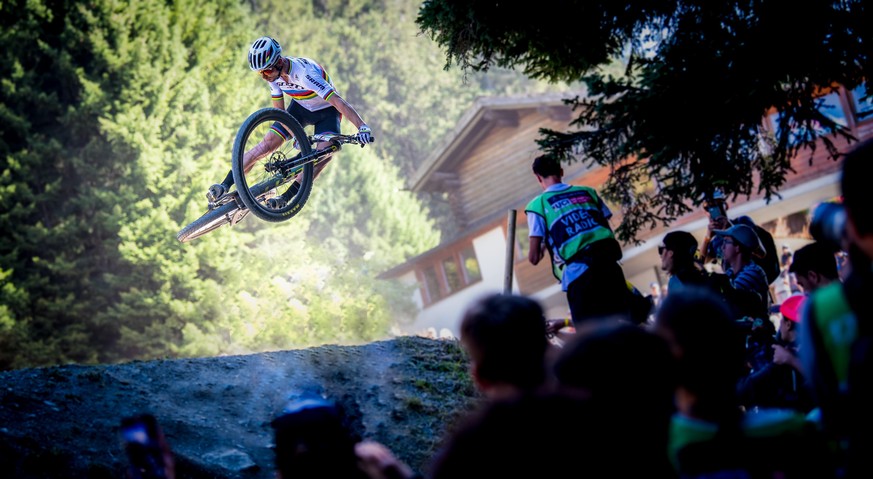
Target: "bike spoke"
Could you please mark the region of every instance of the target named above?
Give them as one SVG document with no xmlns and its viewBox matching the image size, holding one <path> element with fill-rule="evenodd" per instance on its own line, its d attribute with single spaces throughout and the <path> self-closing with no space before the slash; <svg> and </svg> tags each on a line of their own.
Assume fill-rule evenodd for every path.
<svg viewBox="0 0 873 479">
<path fill-rule="evenodd" d="M 266 150 L 265 146 L 271 142 L 281 142 L 278 147 L 258 160 L 245 176 L 245 182 L 247 186 L 257 198 L 260 204 L 264 204 L 267 199 L 278 196 L 285 192 L 294 179 L 295 173 L 278 167 L 283 164 L 287 165 L 291 159 L 298 155 L 299 151 L 294 148 L 294 138 L 289 129 L 278 123 L 278 127 L 287 140 L 283 139 L 277 131 L 277 125 L 271 120 L 261 122 L 254 126 L 245 141 L 244 149 L 249 155 L 262 156 L 262 151 Z"/>
<path fill-rule="evenodd" d="M 297 214 L 308 198 L 311 189 L 314 170 L 312 163 L 300 161 L 301 157 L 308 159 L 311 147 L 305 131 L 295 119 L 285 111 L 269 108 L 265 108 L 250 115 L 242 125 L 234 143 L 233 158 L 233 174 L 241 200 L 255 216 L 268 221 L 284 221 Z M 299 148 L 294 147 L 299 143 Z"/>
</svg>

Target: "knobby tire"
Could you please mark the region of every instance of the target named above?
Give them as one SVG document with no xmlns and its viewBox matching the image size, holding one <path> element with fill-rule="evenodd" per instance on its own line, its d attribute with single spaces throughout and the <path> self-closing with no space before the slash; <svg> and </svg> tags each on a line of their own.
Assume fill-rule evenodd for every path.
<svg viewBox="0 0 873 479">
<path fill-rule="evenodd" d="M 176 236 L 178 241 L 185 243 L 204 235 L 216 229 L 229 223 L 228 214 L 239 207 L 234 202 L 230 202 L 209 211 L 199 218 L 183 228 Z"/>
<path fill-rule="evenodd" d="M 266 206 L 263 192 L 276 188 L 277 194 L 288 189 L 298 174 L 283 178 L 277 175 L 270 176 L 264 169 L 269 158 L 278 157 L 292 157 L 291 138 L 270 155 L 259 160 L 248 174 L 244 173 L 244 153 L 261 141 L 264 127 L 277 121 L 286 127 L 297 141 L 300 153 L 305 156 L 311 152 L 311 145 L 302 126 L 287 111 L 274 108 L 264 108 L 251 114 L 240 127 L 234 142 L 232 169 L 234 179 L 241 201 L 258 218 L 271 222 L 279 222 L 288 220 L 300 211 L 308 199 L 311 192 L 314 169 L 312 162 L 302 165 L 299 171 L 301 178 L 299 191 L 283 208 L 273 209 Z"/>
</svg>

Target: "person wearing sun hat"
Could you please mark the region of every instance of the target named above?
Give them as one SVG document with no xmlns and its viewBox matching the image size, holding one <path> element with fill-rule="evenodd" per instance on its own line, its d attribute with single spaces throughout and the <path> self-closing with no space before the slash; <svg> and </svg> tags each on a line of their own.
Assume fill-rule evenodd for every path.
<svg viewBox="0 0 873 479">
<path fill-rule="evenodd" d="M 731 287 L 723 292 L 739 317 L 767 318 L 769 309 L 769 284 L 766 272 L 754 260 L 754 256 L 763 254 L 765 249 L 753 227 L 743 224 L 736 224 L 725 230 L 714 230 L 713 234 L 721 237 L 721 242 L 725 273 Z"/>
</svg>

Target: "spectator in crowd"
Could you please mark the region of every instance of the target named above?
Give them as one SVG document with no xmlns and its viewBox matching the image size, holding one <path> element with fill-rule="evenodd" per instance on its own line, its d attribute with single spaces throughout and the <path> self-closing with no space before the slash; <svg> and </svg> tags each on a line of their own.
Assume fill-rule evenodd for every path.
<svg viewBox="0 0 873 479">
<path fill-rule="evenodd" d="M 477 387 L 487 398 L 494 399 L 534 391 L 544 385 L 546 374 L 545 362 L 549 345 L 546 334 L 546 323 L 541 306 L 535 301 L 524 296 L 509 294 L 490 294 L 473 303 L 464 313 L 460 327 L 460 342 L 469 355 L 471 374 Z"/>
<path fill-rule="evenodd" d="M 665 340 L 644 328 L 621 321 L 601 323 L 595 328 L 579 334 L 565 345 L 554 362 L 553 369 L 557 386 L 560 390 L 588 397 L 595 406 L 605 411 L 613 411 L 634 428 L 635 434 L 625 439 L 623 448 L 634 451 L 635 459 L 650 463 L 650 477 L 669 476 L 673 474 L 666 452 L 670 419 L 675 410 L 674 395 L 676 384 L 675 360 Z"/>
<path fill-rule="evenodd" d="M 746 335 L 747 366 L 749 371 L 756 371 L 772 361 L 773 347 L 776 332 L 774 324 L 769 318 L 769 287 L 765 271 L 753 259 L 755 255 L 759 255 L 764 249 L 754 229 L 746 224 L 736 224 L 725 230 L 712 230 L 722 248 L 724 274 L 713 273 L 708 276 L 708 285 L 721 296 L 732 312 L 732 316 L 744 328 Z"/>
<path fill-rule="evenodd" d="M 754 255 L 759 254 L 764 251 L 763 247 L 755 231 L 752 227 L 742 224 L 737 224 L 725 230 L 714 230 L 713 233 L 721 238 L 725 274 L 730 286 L 722 291 L 727 297 L 729 302 L 735 309 L 735 317 L 767 318 L 769 314 L 769 283 L 765 272 L 753 259 Z"/>
<path fill-rule="evenodd" d="M 760 266 L 765 273 L 768 285 L 774 282 L 780 274 L 780 259 L 772 235 L 765 229 L 758 225 L 748 216 L 742 215 L 731 221 L 725 216 L 713 217 L 708 225 L 708 233 L 701 248 L 701 255 L 705 264 L 715 260 L 723 273 L 726 268 L 723 255 L 723 237 L 715 234 L 716 230 L 727 230 L 736 225 L 745 225 L 753 229 L 759 241 L 759 248 L 752 252 L 753 261 Z"/>
<path fill-rule="evenodd" d="M 797 295 L 787 298 L 780 306 L 781 318 L 777 338 L 772 347 L 773 351 L 772 360 L 751 373 L 740 381 L 740 394 L 742 403 L 747 409 L 758 408 L 782 408 L 796 410 L 805 414 L 811 411 L 814 405 L 804 377 L 798 356 L 798 325 L 801 320 L 800 312 L 805 296 Z"/>
<path fill-rule="evenodd" d="M 810 379 L 826 432 L 843 454 L 839 459 L 848 477 L 873 477 L 873 458 L 869 455 L 873 447 L 873 383 L 873 301 L 869 300 L 873 287 L 873 211 L 869 207 L 867 167 L 873 159 L 873 140 L 866 140 L 853 148 L 843 159 L 841 177 L 842 206 L 816 210 L 812 225 L 825 224 L 828 228 L 810 228 L 822 233 L 815 240 L 842 246 L 847 239 L 848 257 L 852 267 L 844 282 L 834 281 L 818 289 L 810 296 L 801 325 L 801 360 Z"/>
<path fill-rule="evenodd" d="M 304 393 L 291 398 L 281 413 L 270 422 L 274 432 L 277 478 L 322 477 L 373 479 L 412 479 L 417 475 L 405 464 L 399 460 L 382 444 L 372 441 L 362 441 L 352 432 L 346 416 L 337 404 L 315 393 Z"/>
<path fill-rule="evenodd" d="M 780 304 L 791 295 L 801 291 L 796 281 L 795 275 L 790 269 L 793 262 L 793 254 L 788 245 L 782 244 L 781 267 L 780 272 L 776 280 L 772 283 L 773 291 L 773 296 L 775 304 Z"/>
<path fill-rule="evenodd" d="M 696 259 L 698 243 L 692 234 L 684 231 L 672 231 L 665 235 L 662 243 L 658 248 L 661 261 L 660 268 L 669 275 L 668 286 L 669 290 L 674 292 L 679 291 L 683 285 L 704 285 L 707 281 L 707 274 Z"/>
<path fill-rule="evenodd" d="M 629 291 L 622 269 L 618 262 L 623 255 L 609 222 L 612 213 L 593 188 L 582 186 L 572 186 L 562 182 L 563 170 L 555 157 L 539 156 L 534 161 L 532 167 L 535 178 L 544 192 L 529 202 L 526 209 L 530 240 L 529 261 L 536 266 L 548 252 L 551 259 L 553 274 L 561 283 L 562 289 L 566 294 L 573 322 L 578 326 L 584 321 L 619 314 L 628 315 L 630 311 Z"/>
<path fill-rule="evenodd" d="M 638 433 L 638 429 L 615 409 L 572 394 L 552 391 L 493 401 L 468 416 L 450 433 L 428 467 L 427 477 L 432 479 L 537 477 L 550 478 L 584 477 L 650 477 L 652 464 L 637 457 L 637 451 L 627 446 L 627 438 Z"/>
<path fill-rule="evenodd" d="M 671 429 L 669 450 L 672 463 L 681 477 L 831 477 L 823 442 L 818 437 L 815 430 L 802 414 L 783 410 L 760 410 L 754 413 L 744 413 L 740 406 L 736 385 L 745 372 L 743 335 L 725 304 L 709 288 L 687 287 L 682 294 L 668 296 L 657 313 L 654 330 L 666 338 L 677 358 L 679 375 L 676 396 L 677 413 L 674 417 Z"/>
<path fill-rule="evenodd" d="M 789 268 L 796 278 L 797 283 L 805 294 L 810 294 L 821 287 L 839 281 L 837 267 L 837 260 L 833 250 L 821 242 L 812 242 L 797 250 Z"/>
</svg>

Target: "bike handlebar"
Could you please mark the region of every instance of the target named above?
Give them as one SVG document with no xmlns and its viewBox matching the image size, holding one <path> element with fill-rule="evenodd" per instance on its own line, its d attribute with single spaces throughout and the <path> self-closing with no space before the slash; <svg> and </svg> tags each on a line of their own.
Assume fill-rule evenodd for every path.
<svg viewBox="0 0 873 479">
<path fill-rule="evenodd" d="M 310 135 L 309 138 L 310 142 L 313 144 L 324 141 L 330 141 L 335 142 L 341 144 L 360 144 L 357 135 L 343 135 L 341 134 L 328 136 L 322 136 L 317 134 L 315 135 Z M 371 135 L 371 142 L 375 142 L 375 137 Z"/>
</svg>

